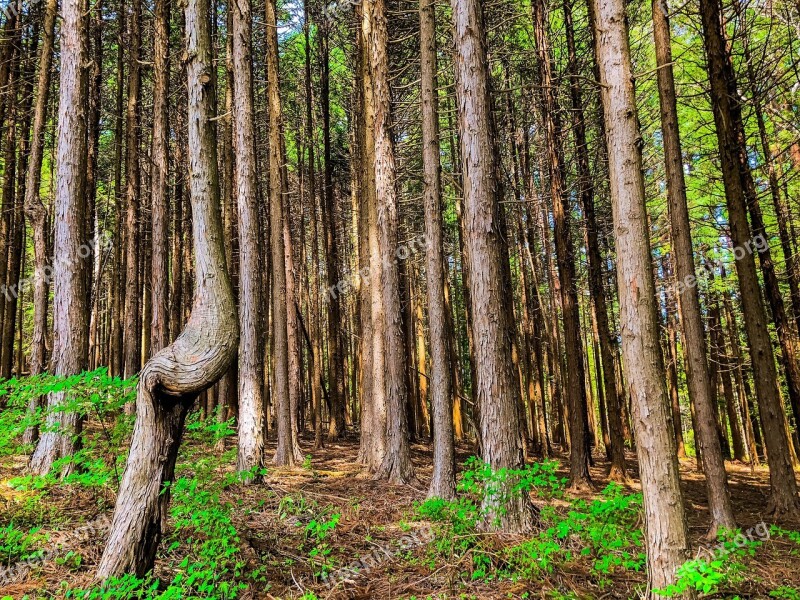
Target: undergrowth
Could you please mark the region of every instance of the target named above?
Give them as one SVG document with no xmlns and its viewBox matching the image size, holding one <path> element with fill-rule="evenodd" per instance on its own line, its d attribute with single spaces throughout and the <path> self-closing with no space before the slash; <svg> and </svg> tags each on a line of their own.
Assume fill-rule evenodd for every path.
<svg viewBox="0 0 800 600">
<path fill-rule="evenodd" d="M 62 582 L 58 590 L 42 590 L 47 595 L 86 600 L 147 599 L 204 599 L 229 600 L 271 590 L 267 570 L 301 568 L 302 599 L 315 599 L 314 590 L 353 559 L 339 545 L 340 526 L 348 519 L 341 508 L 315 501 L 302 492 L 262 490 L 257 506 L 242 506 L 238 485 L 267 475 L 265 469 L 235 473 L 236 449 L 209 451 L 236 433 L 233 421 L 220 422 L 192 413 L 188 418 L 174 478 L 162 491 L 171 495 L 169 520 L 157 557 L 157 571 L 141 578 L 128 575 L 88 587 Z M 643 582 L 645 563 L 641 496 L 611 483 L 593 500 L 570 497 L 556 461 L 537 462 L 520 469 L 494 470 L 473 456 L 460 476 L 456 500 L 430 499 L 414 504 L 412 518 L 432 524 L 433 535 L 417 548 L 396 555 L 398 560 L 436 573 L 449 566 L 459 587 L 468 592 L 470 584 L 502 581 L 526 584 L 558 579 L 564 573 L 582 573 L 593 587 L 608 595 L 616 579 Z M 14 502 L 0 516 L 0 569 L 25 563 L 36 577 L 45 561 L 52 560 L 72 574 L 90 571 L 79 547 L 58 547 L 59 534 L 77 526 L 50 498 L 68 489 L 94 500 L 95 513 L 110 516 L 126 457 L 134 418 L 125 414 L 124 406 L 135 399 L 135 380 L 122 381 L 100 370 L 68 378 L 44 376 L 0 382 L 0 397 L 8 407 L 0 413 L 0 461 L 11 461 L 32 451 L 19 441 L 27 426 L 38 425 L 43 432 L 59 425 L 44 408 L 28 414 L 29 400 L 55 392 L 65 392 L 59 411 L 77 411 L 91 423 L 91 435 L 85 432 L 78 452 L 57 462 L 51 474 L 44 476 L 23 475 L 6 481 L 14 489 Z M 665 597 L 679 597 L 692 589 L 704 596 L 734 598 L 736 591 L 756 581 L 752 566 L 765 539 L 782 540 L 790 556 L 800 555 L 800 533 L 772 526 L 755 539 L 738 531 L 723 531 L 713 556 L 698 556 L 681 566 L 675 584 L 656 592 Z M 284 523 L 290 532 L 293 553 L 259 552 L 256 561 L 245 559 L 239 517 L 261 512 Z M 489 533 L 505 502 L 522 494 L 531 497 L 535 516 L 535 530 L 525 536 L 497 536 Z M 780 584 L 762 595 L 781 600 L 800 600 L 800 589 Z M 543 590 L 548 598 L 574 598 L 568 589 Z M 377 546 L 370 534 L 381 529 L 375 526 L 361 540 L 368 548 Z M 308 455 L 302 467 L 317 478 Z M 62 467 L 71 464 L 70 475 L 61 477 Z M 642 583 L 633 591 L 644 592 Z"/>
</svg>

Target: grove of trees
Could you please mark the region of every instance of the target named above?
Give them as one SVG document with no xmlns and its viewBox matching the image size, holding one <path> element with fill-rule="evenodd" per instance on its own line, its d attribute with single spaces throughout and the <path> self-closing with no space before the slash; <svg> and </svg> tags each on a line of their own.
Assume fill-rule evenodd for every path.
<svg viewBox="0 0 800 600">
<path fill-rule="evenodd" d="M 800 521 L 797 475 L 800 436 L 800 4 L 791 0 L 628 0 L 283 0 L 11 0 L 0 21 L 0 252 L 0 378 L 19 381 L 47 374 L 65 378 L 99 370 L 136 383 L 136 394 L 113 417 L 133 420 L 113 497 L 113 517 L 92 577 L 96 582 L 152 572 L 169 525 L 170 503 L 187 422 L 194 419 L 234 430 L 235 470 L 256 490 L 273 468 L 291 474 L 314 456 L 355 444 L 361 477 L 451 503 L 461 496 L 459 451 L 474 455 L 495 483 L 481 488 L 477 532 L 488 535 L 538 536 L 546 510 L 524 485 L 530 464 L 561 458 L 567 494 L 590 497 L 609 481 L 640 491 L 647 598 L 675 584 L 698 543 L 687 522 L 686 473 L 703 476 L 704 539 L 711 540 L 743 524 L 729 470 L 735 462 L 765 476 L 760 513 L 771 524 Z M 98 431 L 97 416 L 69 407 L 70 388 L 56 386 L 26 399 L 27 474 L 64 480 L 85 468 L 75 458 Z"/>
</svg>

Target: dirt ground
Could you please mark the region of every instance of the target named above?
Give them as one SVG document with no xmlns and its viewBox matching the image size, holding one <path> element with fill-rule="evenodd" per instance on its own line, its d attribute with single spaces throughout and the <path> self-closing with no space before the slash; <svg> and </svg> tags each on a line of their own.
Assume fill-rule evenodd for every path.
<svg viewBox="0 0 800 600">
<path fill-rule="evenodd" d="M 234 504 L 233 516 L 247 570 L 260 566 L 265 569 L 265 584 L 252 585 L 242 598 L 298 598 L 310 590 L 320 599 L 465 598 L 485 599 L 573 597 L 591 599 L 638 598 L 646 574 L 629 572 L 612 576 L 613 585 L 601 588 L 590 573 L 579 566 L 557 571 L 535 582 L 471 581 L 463 576 L 463 560 L 428 561 L 419 523 L 412 522 L 412 503 L 424 499 L 430 471 L 430 447 L 414 444 L 413 455 L 420 481 L 419 487 L 393 486 L 364 477 L 357 462 L 358 442 L 354 439 L 326 446 L 325 450 L 311 451 L 312 439 L 301 440 L 305 452 L 314 455 L 309 465 L 290 471 L 271 468 L 263 484 L 228 488 L 222 500 Z M 23 473 L 26 457 L 18 456 L 0 462 L 0 511 L 12 511 L 16 519 L 44 525 L 56 521 L 61 531 L 112 513 L 115 498 L 112 488 L 87 490 L 76 486 L 54 487 L 35 509 L 39 514 L 26 514 L 26 492 L 14 491 L 7 481 Z M 286 515 L 287 495 L 295 506 L 300 502 L 342 515 L 329 539 L 331 555 L 340 566 L 369 553 L 380 557 L 370 569 L 330 587 L 315 579 L 308 557 L 300 552 L 304 520 L 310 518 L 302 509 Z M 90 537 L 63 548 L 81 553 L 81 565 L 68 567 L 55 560 L 47 561 L 0 590 L 0 597 L 59 598 L 63 580 L 74 586 L 89 586 L 104 540 Z M 787 541 L 769 538 L 758 554 L 755 582 L 719 597 L 766 598 L 768 589 L 800 585 L 800 560 Z M 765 515 L 769 474 L 764 466 L 751 471 L 749 465 L 728 464 L 736 520 L 744 530 L 761 522 L 772 524 L 769 514 Z M 682 461 L 683 485 L 691 536 L 695 548 L 711 546 L 704 538 L 708 525 L 704 480 L 693 459 Z M 606 486 L 604 461 L 599 456 L 591 472 L 598 490 Z M 155 576 L 169 581 L 173 575 L 159 559 Z M 458 450 L 460 465 L 474 452 L 464 444 Z M 498 536 L 497 544 L 508 544 L 518 540 Z M 800 523 L 783 523 L 787 529 L 800 529 Z M 395 551 L 408 536 L 404 552 Z"/>
</svg>

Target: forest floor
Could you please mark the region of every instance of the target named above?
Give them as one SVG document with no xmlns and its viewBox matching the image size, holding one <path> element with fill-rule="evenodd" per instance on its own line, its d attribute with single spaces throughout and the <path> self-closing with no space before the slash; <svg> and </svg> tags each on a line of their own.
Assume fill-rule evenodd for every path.
<svg viewBox="0 0 800 600">
<path fill-rule="evenodd" d="M 535 546 L 540 566 L 517 561 L 515 570 L 502 567 L 510 562 L 507 550 L 524 544 L 524 538 L 467 532 L 420 518 L 419 503 L 424 502 L 430 470 L 430 447 L 413 445 L 413 457 L 420 482 L 418 486 L 394 486 L 365 477 L 356 461 L 359 447 L 355 438 L 314 450 L 310 439 L 301 440 L 307 457 L 303 467 L 292 470 L 269 468 L 262 483 L 245 486 L 235 480 L 235 437 L 227 437 L 225 449 L 205 438 L 189 436 L 181 451 L 177 475 L 182 479 L 173 492 L 173 513 L 159 551 L 152 591 L 178 581 L 177 589 L 194 589 L 160 597 L 161 592 L 119 592 L 90 598 L 294 598 L 315 599 L 468 598 L 483 599 L 518 598 L 639 598 L 646 576 L 635 552 L 619 554 L 625 558 L 598 566 L 598 546 L 583 553 L 580 528 L 562 535 L 550 532 L 556 547 L 541 535 Z M 103 550 L 103 531 L 84 527 L 112 514 L 121 459 L 110 482 L 37 483 L 24 477 L 26 455 L 0 457 L 0 526 L 31 532 L 28 546 L 41 548 L 28 565 L 2 578 L 2 567 L 15 564 L 8 544 L 0 549 L 0 599 L 71 597 L 70 589 L 92 589 L 92 574 Z M 767 527 L 773 524 L 765 511 L 768 489 L 768 470 L 728 463 L 737 523 L 760 542 L 757 549 L 720 557 L 725 574 L 705 598 L 800 598 L 800 536 L 789 539 L 800 523 L 782 523 L 781 535 L 769 535 Z M 708 519 L 703 478 L 691 458 L 681 464 L 688 519 L 694 548 L 712 549 L 717 543 L 705 540 Z M 584 495 L 585 505 L 570 495 L 533 499 L 538 509 L 548 505 L 565 515 L 598 499 L 601 513 L 606 466 L 599 456 L 592 472 L 597 490 Z M 474 449 L 460 444 L 457 463 L 463 465 Z M 340 569 L 365 556 L 358 573 L 343 573 Z M 221 556 L 196 568 L 192 555 L 210 556 Z M 551 564 L 544 559 L 554 547 L 560 558 Z M 623 491 L 636 494 L 636 482 Z M 641 540 L 631 533 L 633 550 Z M 614 535 L 607 544 L 614 553 Z M 197 580 L 206 584 L 192 584 L 193 570 Z M 585 533 L 597 537 L 587 525 Z M 319 574 L 328 572 L 327 583 Z"/>
</svg>

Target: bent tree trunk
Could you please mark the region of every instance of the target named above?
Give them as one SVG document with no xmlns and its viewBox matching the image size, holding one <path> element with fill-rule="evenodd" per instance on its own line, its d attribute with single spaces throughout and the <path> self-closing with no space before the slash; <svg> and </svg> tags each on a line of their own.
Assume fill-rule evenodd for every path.
<svg viewBox="0 0 800 600">
<path fill-rule="evenodd" d="M 196 263 L 196 280 L 194 300 L 189 321 L 175 342 L 151 358 L 142 370 L 137 393 L 137 418 L 127 465 L 121 484 L 108 542 L 98 568 L 97 578 L 101 580 L 128 572 L 141 576 L 152 568 L 169 500 L 169 492 L 163 493 L 165 484 L 173 479 L 175 463 L 187 413 L 197 395 L 210 387 L 223 376 L 235 357 L 239 338 L 237 315 L 225 261 L 220 212 L 216 148 L 211 109 L 214 91 L 212 84 L 208 0 L 188 0 L 185 10 L 187 40 L 189 173 L 193 222 L 193 240 Z"/>
</svg>

